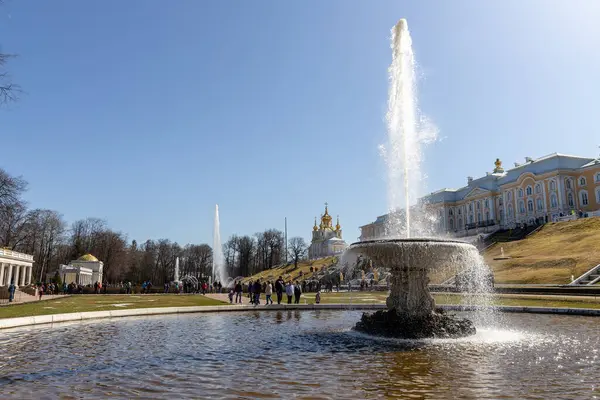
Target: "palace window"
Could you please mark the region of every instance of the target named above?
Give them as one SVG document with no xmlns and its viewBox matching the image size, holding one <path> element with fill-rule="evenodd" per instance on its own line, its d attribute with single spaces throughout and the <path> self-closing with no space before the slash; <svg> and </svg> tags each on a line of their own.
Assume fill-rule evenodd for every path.
<svg viewBox="0 0 600 400">
<path fill-rule="evenodd" d="M 483 204 L 485 204 L 485 208 L 489 208 L 489 199 L 485 199 L 485 203 Z"/>
<path fill-rule="evenodd" d="M 460 218 L 459 217 L 458 224 L 457 228 L 461 228 L 463 224 L 462 222 L 462 218 Z"/>
<path fill-rule="evenodd" d="M 500 210 L 500 221 L 504 221 L 504 210 Z"/>
<path fill-rule="evenodd" d="M 469 211 L 472 212 L 473 210 L 473 206 L 471 202 L 469 205 Z"/>
<path fill-rule="evenodd" d="M 474 218 L 472 214 L 469 216 L 469 220 L 470 224 L 473 224 L 474 222 Z"/>
<path fill-rule="evenodd" d="M 458 210 L 458 215 L 461 215 L 462 214 L 461 209 L 461 207 L 459 207 Z"/>
<path fill-rule="evenodd" d="M 580 197 L 581 205 L 586 206 L 589 204 L 588 198 L 588 194 L 587 191 L 581 191 L 580 193 Z"/>
<path fill-rule="evenodd" d="M 568 205 L 571 207 L 574 207 L 574 199 L 572 193 L 568 193 L 567 197 L 568 201 Z"/>
<path fill-rule="evenodd" d="M 533 212 L 534 210 L 534 205 L 532 200 L 528 200 L 527 207 L 529 212 Z"/>
<path fill-rule="evenodd" d="M 513 192 L 509 191 L 507 193 L 507 198 L 508 202 L 511 202 L 512 200 L 512 193 Z"/>
<path fill-rule="evenodd" d="M 488 221 L 492 218 L 490 218 L 490 213 L 488 212 L 486 212 L 486 221 Z"/>
<path fill-rule="evenodd" d="M 596 174 L 595 177 L 595 181 L 596 183 L 600 183 L 600 172 Z"/>
<path fill-rule="evenodd" d="M 449 215 L 452 216 L 453 215 L 453 211 L 451 208 L 449 211 Z"/>
<path fill-rule="evenodd" d="M 521 214 L 524 214 L 526 212 L 525 209 L 525 205 L 523 201 L 521 200 L 519 203 L 519 210 Z"/>
<path fill-rule="evenodd" d="M 508 207 L 508 216 L 512 218 L 513 214 L 513 208 L 511 204 L 509 204 Z"/>
<path fill-rule="evenodd" d="M 537 210 L 539 211 L 543 211 L 543 202 L 541 198 L 538 198 L 537 201 Z"/>
<path fill-rule="evenodd" d="M 550 180 L 549 183 L 549 187 L 551 191 L 557 190 L 556 189 L 556 184 L 554 180 Z"/>
<path fill-rule="evenodd" d="M 450 218 L 449 221 L 450 230 L 452 230 L 453 232 L 454 228 L 454 222 L 452 218 Z"/>
<path fill-rule="evenodd" d="M 481 205 L 479 200 L 476 204 L 477 211 L 478 210 L 479 210 Z"/>
<path fill-rule="evenodd" d="M 523 198 L 524 197 L 524 193 L 522 188 L 520 188 L 518 192 L 519 198 Z"/>
<path fill-rule="evenodd" d="M 482 221 L 482 217 L 481 213 L 478 213 L 477 218 L 478 223 L 481 223 Z"/>
<path fill-rule="evenodd" d="M 541 192 L 541 186 L 540 184 L 536 184 L 535 188 L 535 192 L 536 194 L 540 194 Z"/>
<path fill-rule="evenodd" d="M 572 189 L 572 186 L 571 179 L 566 179 L 565 181 L 566 185 L 567 190 L 568 189 Z"/>
<path fill-rule="evenodd" d="M 579 180 L 579 185 L 582 186 L 586 186 L 587 182 L 585 177 L 580 177 Z"/>
<path fill-rule="evenodd" d="M 557 203 L 557 198 L 555 194 L 552 194 L 550 198 L 551 203 L 551 207 L 553 208 L 557 208 L 558 204 Z"/>
<path fill-rule="evenodd" d="M 533 192 L 531 185 L 530 187 L 529 185 L 526 189 L 527 196 L 531 196 Z"/>
<path fill-rule="evenodd" d="M 600 187 L 597 187 L 596 190 L 596 203 L 600 205 Z"/>
<path fill-rule="evenodd" d="M 499 206 L 502 206 L 503 204 L 503 198 L 501 197 L 499 197 L 499 203 L 498 201 Z"/>
</svg>

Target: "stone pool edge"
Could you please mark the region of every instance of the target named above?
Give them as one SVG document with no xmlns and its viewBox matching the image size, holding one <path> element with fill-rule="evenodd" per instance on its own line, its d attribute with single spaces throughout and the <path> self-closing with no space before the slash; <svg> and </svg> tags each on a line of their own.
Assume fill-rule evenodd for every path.
<svg viewBox="0 0 600 400">
<path fill-rule="evenodd" d="M 5 329 L 26 326 L 107 318 L 172 314 L 253 311 L 315 310 L 379 310 L 387 308 L 384 304 L 327 304 L 287 305 L 259 306 L 228 306 L 198 306 L 143 308 L 69 313 L 0 319 L 0 329 Z M 600 309 L 574 308 L 533 307 L 521 306 L 495 306 L 491 307 L 479 306 L 439 305 L 438 307 L 448 311 L 472 311 L 489 308 L 502 312 L 553 314 L 584 316 L 600 316 Z"/>
</svg>

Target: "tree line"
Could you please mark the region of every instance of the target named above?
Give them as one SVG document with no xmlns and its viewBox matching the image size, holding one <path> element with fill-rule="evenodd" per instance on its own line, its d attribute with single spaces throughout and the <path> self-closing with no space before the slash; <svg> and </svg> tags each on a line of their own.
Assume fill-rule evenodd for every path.
<svg viewBox="0 0 600 400">
<path fill-rule="evenodd" d="M 284 233 L 276 229 L 269 229 L 262 232 L 257 233 L 252 236 L 246 235 L 242 236 L 232 235 L 223 245 L 224 260 L 227 271 L 230 277 L 245 276 L 250 276 L 256 273 L 269 269 L 287 262 L 292 263 L 297 267 L 298 262 L 306 257 L 307 245 L 303 238 L 299 237 L 294 237 L 290 239 L 286 247 Z"/>
<path fill-rule="evenodd" d="M 21 177 L 12 176 L 0 167 L 0 247 L 34 255 L 33 280 L 44 280 L 47 274 L 57 270 L 60 264 L 67 264 L 85 254 L 92 254 L 104 263 L 104 280 L 111 283 L 124 281 L 141 282 L 145 280 L 160 283 L 173 280 L 176 257 L 180 259 L 180 276 L 192 275 L 198 278 L 207 277 L 212 274 L 212 248 L 207 244 L 188 244 L 183 246 L 168 239 L 148 240 L 139 244 L 136 240 L 129 241 L 126 234 L 109 228 L 106 221 L 96 218 L 87 218 L 68 224 L 58 211 L 46 209 L 30 209 L 22 197 L 29 184 Z M 223 246 L 223 251 L 228 274 L 232 277 L 247 276 L 283 263 L 286 259 L 284 233 L 273 228 L 251 236 L 231 236 Z M 306 244 L 302 238 L 296 237 L 290 240 L 287 247 L 289 260 L 297 264 L 306 254 Z"/>
</svg>

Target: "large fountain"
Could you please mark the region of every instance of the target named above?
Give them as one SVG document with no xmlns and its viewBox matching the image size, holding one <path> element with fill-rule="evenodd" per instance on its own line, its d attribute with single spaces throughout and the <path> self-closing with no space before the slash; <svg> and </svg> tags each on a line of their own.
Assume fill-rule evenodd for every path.
<svg viewBox="0 0 600 400">
<path fill-rule="evenodd" d="M 471 321 L 448 315 L 435 308 L 435 302 L 428 289 L 429 275 L 432 271 L 443 271 L 454 273 L 476 263 L 479 256 L 475 247 L 462 242 L 427 238 L 411 238 L 413 234 L 424 235 L 430 233 L 433 225 L 424 207 L 414 206 L 421 181 L 421 146 L 435 138 L 435 130 L 428 129 L 423 118 L 419 118 L 416 94 L 415 65 L 411 39 L 406 21 L 402 19 L 393 27 L 391 43 L 393 58 L 390 68 L 390 84 L 387 119 L 389 144 L 383 151 L 388 168 L 388 200 L 391 217 L 386 228 L 386 237 L 378 240 L 353 243 L 344 254 L 342 263 L 361 255 L 370 258 L 373 262 L 390 270 L 390 294 L 386 302 L 388 310 L 364 315 L 354 329 L 371 334 L 407 338 L 444 337 L 460 337 L 475 334 L 475 328 Z"/>
</svg>

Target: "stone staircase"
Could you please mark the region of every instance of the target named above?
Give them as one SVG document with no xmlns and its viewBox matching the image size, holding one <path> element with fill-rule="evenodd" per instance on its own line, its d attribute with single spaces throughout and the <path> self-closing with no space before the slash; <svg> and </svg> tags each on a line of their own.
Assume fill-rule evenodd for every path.
<svg viewBox="0 0 600 400">
<path fill-rule="evenodd" d="M 600 263 L 598 265 L 592 268 L 588 271 L 573 281 L 568 285 L 573 286 L 592 286 L 590 285 L 600 284 Z"/>
</svg>

